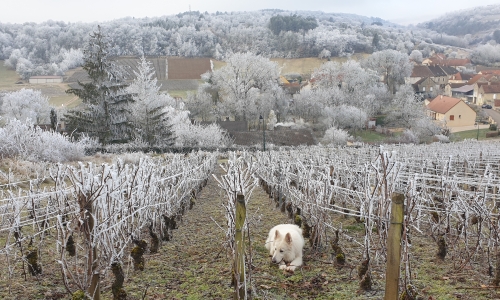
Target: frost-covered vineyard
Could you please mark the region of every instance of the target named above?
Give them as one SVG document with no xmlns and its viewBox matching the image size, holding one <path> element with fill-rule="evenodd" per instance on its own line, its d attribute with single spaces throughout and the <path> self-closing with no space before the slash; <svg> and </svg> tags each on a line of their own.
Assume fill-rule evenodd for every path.
<svg viewBox="0 0 500 300">
<path fill-rule="evenodd" d="M 143 158 L 136 164 L 126 164 L 119 160 L 115 163 L 98 165 L 80 163 L 78 167 L 59 164 L 49 167 L 50 178 L 40 178 L 30 181 L 28 189 L 18 188 L 19 182 L 13 182 L 2 186 L 0 205 L 0 239 L 3 245 L 0 254 L 7 260 L 2 273 L 9 274 L 9 278 L 27 270 L 33 275 L 41 274 L 41 267 L 37 260 L 37 255 L 42 247 L 55 247 L 60 256 L 55 259 L 60 266 L 65 280 L 64 284 L 70 293 L 80 290 L 87 291 L 91 286 L 96 287 L 100 272 L 111 267 L 116 277 L 123 276 L 121 265 L 131 255 L 126 251 L 132 244 L 136 244 L 135 253 L 140 254 L 134 260 L 134 266 L 139 269 L 144 267 L 142 254 L 145 250 L 142 241 L 146 229 L 149 233 L 151 241 L 150 252 L 158 251 L 159 239 L 169 240 L 180 215 L 193 204 L 192 199 L 200 190 L 213 170 L 217 157 L 216 153 L 199 152 L 188 155 L 170 155 L 163 158 Z"/>
<path fill-rule="evenodd" d="M 498 254 L 497 250 L 500 240 L 498 211 L 500 152 L 497 143 L 464 142 L 450 145 L 436 144 L 419 146 L 407 145 L 352 149 L 311 148 L 300 150 L 262 153 L 246 157 L 247 160 L 255 160 L 259 166 L 257 172 L 263 186 L 281 207 L 283 212 L 287 211 L 291 218 L 309 230 L 310 242 L 313 247 L 320 247 L 332 241 L 336 245 L 338 262 L 342 263 L 343 258 L 342 243 L 357 244 L 365 264 L 384 264 L 386 258 L 388 230 L 390 224 L 391 202 L 395 192 L 404 195 L 403 248 L 403 258 L 405 274 L 405 288 L 412 282 L 412 255 L 411 238 L 416 236 L 432 238 L 435 242 L 435 251 L 440 258 L 451 257 L 458 271 L 478 263 L 494 277 L 493 284 L 498 285 L 500 278 Z M 339 215 L 351 216 L 364 225 L 365 231 L 362 238 L 355 238 L 348 230 L 344 230 Z"/>
<path fill-rule="evenodd" d="M 234 152 L 222 155 L 230 160 L 222 165 L 226 175 L 216 179 L 229 200 L 219 209 L 226 210 L 227 224 L 226 246 L 235 254 L 235 201 L 237 193 L 244 193 L 247 203 L 252 202 L 252 189 L 258 181 L 275 201 L 277 206 L 295 222 L 301 224 L 312 248 L 321 251 L 332 245 L 335 252 L 336 264 L 343 265 L 346 257 L 363 257 L 357 264 L 365 267 L 364 273 L 359 275 L 362 288 L 371 285 L 371 269 L 385 267 L 392 198 L 395 193 L 404 195 L 405 212 L 402 240 L 402 286 L 409 287 L 419 283 L 413 274 L 413 239 L 427 239 L 434 245 L 438 257 L 452 262 L 457 272 L 475 266 L 488 270 L 495 286 L 500 280 L 498 200 L 500 154 L 498 142 L 483 143 L 468 141 L 454 144 L 406 145 L 388 145 L 380 147 L 345 148 L 312 147 L 264 152 Z M 0 231 L 2 271 L 11 280 L 22 275 L 41 273 L 37 255 L 43 249 L 52 248 L 54 266 L 58 264 L 67 291 L 74 294 L 76 290 L 91 291 L 99 285 L 99 274 L 112 271 L 119 289 L 125 275 L 122 268 L 130 261 L 138 271 L 144 267 L 145 240 L 151 253 L 157 252 L 160 240 L 168 241 L 181 216 L 190 206 L 213 172 L 219 153 L 195 152 L 186 155 L 167 155 L 159 157 L 144 157 L 134 163 L 117 162 L 109 164 L 50 165 L 47 175 L 25 182 L 11 182 L 2 186 L 0 205 Z M 353 232 L 343 224 L 354 221 L 363 228 L 363 232 Z"/>
</svg>

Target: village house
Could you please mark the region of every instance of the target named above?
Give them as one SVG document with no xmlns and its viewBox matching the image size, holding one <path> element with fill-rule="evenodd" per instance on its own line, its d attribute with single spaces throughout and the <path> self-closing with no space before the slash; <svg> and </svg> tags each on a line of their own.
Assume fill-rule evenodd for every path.
<svg viewBox="0 0 500 300">
<path fill-rule="evenodd" d="M 478 66 L 476 67 L 477 73 L 485 75 L 490 74 L 500 75 L 500 69 L 497 67 L 492 67 Z"/>
<path fill-rule="evenodd" d="M 446 59 L 446 55 L 442 53 L 435 53 L 434 55 L 428 58 L 426 58 L 422 61 L 422 65 L 426 65 L 426 66 L 430 65 L 434 65 Z"/>
<path fill-rule="evenodd" d="M 448 82 L 448 75 L 442 67 L 438 66 L 427 66 L 429 69 L 433 74 L 432 79 L 443 88 Z M 457 72 L 455 69 L 453 73 L 452 74 L 457 73 Z M 451 77 L 451 73 L 450 76 Z"/>
<path fill-rule="evenodd" d="M 418 81 L 413 84 L 412 85 L 416 95 L 419 96 L 420 99 L 424 99 L 434 97 L 439 89 L 439 84 L 436 83 L 432 78 L 428 77 L 424 77 Z"/>
<path fill-rule="evenodd" d="M 476 74 L 472 79 L 467 82 L 467 85 L 473 85 L 474 88 L 472 98 L 472 102 L 475 104 L 480 105 L 484 104 L 483 98 L 481 97 L 480 96 L 479 90 L 482 85 L 486 85 L 499 83 L 500 81 L 499 77 L 495 75 L 491 74 L 486 75 L 480 74 Z"/>
<path fill-rule="evenodd" d="M 438 53 L 429 58 L 427 58 L 422 61 L 422 65 L 433 66 L 451 67 L 456 69 L 462 71 L 469 69 L 472 67 L 470 59 L 466 58 L 446 58 L 445 54 Z"/>
<path fill-rule="evenodd" d="M 463 101 L 461 99 L 440 95 L 427 104 L 428 113 L 430 117 L 434 120 L 444 124 L 448 127 L 455 127 L 470 126 L 475 124 L 476 118 L 476 112 Z"/>
<path fill-rule="evenodd" d="M 473 85 L 469 85 L 463 84 L 459 83 L 461 84 L 450 84 L 446 85 L 444 95 L 456 98 L 458 98 L 464 101 L 472 103 L 474 86 Z"/>
<path fill-rule="evenodd" d="M 415 65 L 413 68 L 412 73 L 409 78 L 406 78 L 406 82 L 410 84 L 414 84 L 420 80 L 424 78 L 432 78 L 435 74 L 426 66 Z"/>
<path fill-rule="evenodd" d="M 417 65 L 413 68 L 411 76 L 405 80 L 407 83 L 412 84 L 414 89 L 417 94 L 427 94 L 426 98 L 427 97 L 434 96 L 436 93 L 444 91 L 446 84 L 448 84 L 449 79 L 459 72 L 452 67 L 430 66 L 421 66 Z M 425 85 L 425 91 L 421 88 Z M 428 78 L 431 80 L 424 80 Z"/>
<path fill-rule="evenodd" d="M 472 79 L 475 74 L 466 74 L 459 72 L 455 74 L 454 74 L 449 78 L 448 82 L 451 83 L 466 83 L 471 79 Z"/>
<path fill-rule="evenodd" d="M 484 84 L 479 87 L 478 95 L 479 94 L 478 98 L 479 98 L 482 104 L 488 104 L 493 106 L 494 107 L 500 107 L 500 84 Z"/>
</svg>

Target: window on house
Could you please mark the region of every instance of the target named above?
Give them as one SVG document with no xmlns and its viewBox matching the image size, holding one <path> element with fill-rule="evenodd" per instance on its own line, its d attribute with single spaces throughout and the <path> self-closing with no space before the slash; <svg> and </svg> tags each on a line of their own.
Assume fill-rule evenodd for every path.
<svg viewBox="0 0 500 300">
<path fill-rule="evenodd" d="M 493 99 L 496 99 L 496 94 L 494 94 L 493 97 Z"/>
<path fill-rule="evenodd" d="M 423 88 L 423 92 L 425 92 L 426 88 L 424 86 Z"/>
<path fill-rule="evenodd" d="M 461 119 L 461 115 L 459 115 L 459 119 Z"/>
<path fill-rule="evenodd" d="M 430 91 L 432 92 L 433 91 L 433 87 L 430 87 Z"/>
<path fill-rule="evenodd" d="M 450 115 L 450 118 L 449 116 L 450 121 L 453 121 L 454 119 L 454 115 Z"/>
</svg>

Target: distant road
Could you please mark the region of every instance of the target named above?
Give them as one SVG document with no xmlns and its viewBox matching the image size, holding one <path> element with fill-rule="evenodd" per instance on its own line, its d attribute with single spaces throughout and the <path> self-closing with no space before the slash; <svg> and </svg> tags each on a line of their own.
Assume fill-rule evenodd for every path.
<svg viewBox="0 0 500 300">
<path fill-rule="evenodd" d="M 483 110 L 486 114 L 487 115 L 491 117 L 497 124 L 500 124 L 500 113 L 493 109 L 483 109 Z"/>
</svg>

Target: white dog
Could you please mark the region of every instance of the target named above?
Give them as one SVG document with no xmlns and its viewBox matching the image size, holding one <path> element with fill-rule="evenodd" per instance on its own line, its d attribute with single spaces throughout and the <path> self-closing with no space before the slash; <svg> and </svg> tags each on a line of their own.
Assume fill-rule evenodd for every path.
<svg viewBox="0 0 500 300">
<path fill-rule="evenodd" d="M 297 225 L 289 224 L 281 224 L 272 228 L 269 233 L 265 246 L 270 252 L 270 256 L 272 256 L 272 262 L 279 264 L 280 269 L 293 272 L 296 267 L 302 266 L 302 253 L 304 242 L 301 229 Z"/>
</svg>

